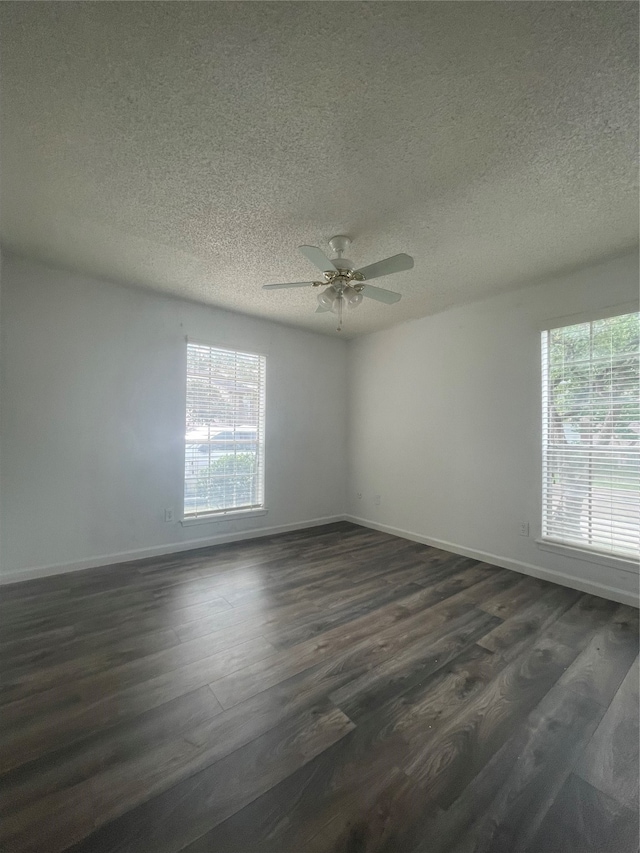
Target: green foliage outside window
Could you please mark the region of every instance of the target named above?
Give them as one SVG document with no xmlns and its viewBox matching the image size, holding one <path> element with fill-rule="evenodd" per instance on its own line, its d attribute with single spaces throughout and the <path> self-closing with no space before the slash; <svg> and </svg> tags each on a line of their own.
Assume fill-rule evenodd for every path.
<svg viewBox="0 0 640 853">
<path fill-rule="evenodd" d="M 251 453 L 225 455 L 216 460 L 207 468 L 201 471 L 197 483 L 198 503 L 210 509 L 215 509 L 238 506 L 246 506 L 255 503 L 256 499 L 254 493 L 256 486 L 256 455 Z"/>
</svg>

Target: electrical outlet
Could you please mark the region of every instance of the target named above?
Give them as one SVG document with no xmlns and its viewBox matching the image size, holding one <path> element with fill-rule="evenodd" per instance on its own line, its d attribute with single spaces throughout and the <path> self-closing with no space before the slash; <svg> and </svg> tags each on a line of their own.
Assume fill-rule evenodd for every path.
<svg viewBox="0 0 640 853">
<path fill-rule="evenodd" d="M 164 511 L 164 518 L 165 522 L 172 523 L 174 520 L 174 516 L 173 509 L 171 508 L 166 508 Z"/>
<path fill-rule="evenodd" d="M 356 495 L 357 499 L 361 500 L 362 498 L 362 493 L 360 492 L 359 491 Z"/>
<path fill-rule="evenodd" d="M 529 536 L 529 523 L 527 522 L 521 522 L 519 526 L 519 535 L 527 537 Z"/>
<path fill-rule="evenodd" d="M 380 506 L 381 502 L 381 496 L 379 495 L 374 495 L 374 505 L 376 506 Z"/>
</svg>

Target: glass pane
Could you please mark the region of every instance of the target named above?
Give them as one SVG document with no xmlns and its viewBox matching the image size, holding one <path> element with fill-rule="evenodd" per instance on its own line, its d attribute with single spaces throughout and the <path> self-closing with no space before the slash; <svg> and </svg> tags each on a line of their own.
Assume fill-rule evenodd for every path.
<svg viewBox="0 0 640 853">
<path fill-rule="evenodd" d="M 544 435 L 546 454 L 544 465 L 545 498 L 544 507 L 544 534 L 571 544 L 578 544 L 627 556 L 639 553 L 640 503 L 640 443 L 639 314 L 631 314 L 550 331 L 548 338 L 548 351 L 545 365 L 546 387 Z"/>
<path fill-rule="evenodd" d="M 233 352 L 189 343 L 187 350 L 187 392 L 185 458 L 185 514 L 198 514 L 263 504 L 264 430 L 264 415 L 265 399 L 264 388 L 265 358 L 254 354 Z"/>
</svg>

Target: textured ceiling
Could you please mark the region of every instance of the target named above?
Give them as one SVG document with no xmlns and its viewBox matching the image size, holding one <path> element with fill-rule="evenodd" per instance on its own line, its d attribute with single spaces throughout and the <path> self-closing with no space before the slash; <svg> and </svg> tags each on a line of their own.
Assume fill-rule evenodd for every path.
<svg viewBox="0 0 640 853">
<path fill-rule="evenodd" d="M 390 307 L 368 301 L 348 317 L 344 336 L 366 332 L 527 283 L 628 248 L 637 242 L 638 4 L 630 2 L 272 3 L 4 2 L 0 3 L 2 95 L 2 240 L 6 247 L 60 266 L 326 332 L 335 330 L 334 315 L 315 315 L 315 290 L 261 291 L 262 283 L 310 279 L 315 271 L 295 248 L 304 242 L 323 246 L 331 235 L 345 232 L 355 240 L 348 255 L 360 266 L 401 251 L 415 256 L 415 269 L 376 282 L 403 293 L 402 301 Z"/>
</svg>

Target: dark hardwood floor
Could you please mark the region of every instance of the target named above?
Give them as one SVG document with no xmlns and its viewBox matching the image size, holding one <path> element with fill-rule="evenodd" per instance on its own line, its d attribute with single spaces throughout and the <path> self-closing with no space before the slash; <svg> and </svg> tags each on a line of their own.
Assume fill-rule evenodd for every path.
<svg viewBox="0 0 640 853">
<path fill-rule="evenodd" d="M 1 589 L 1 850 L 5 853 L 308 853 L 633 853 L 638 851 L 638 610 L 350 524 L 342 524 L 12 585 Z"/>
</svg>

